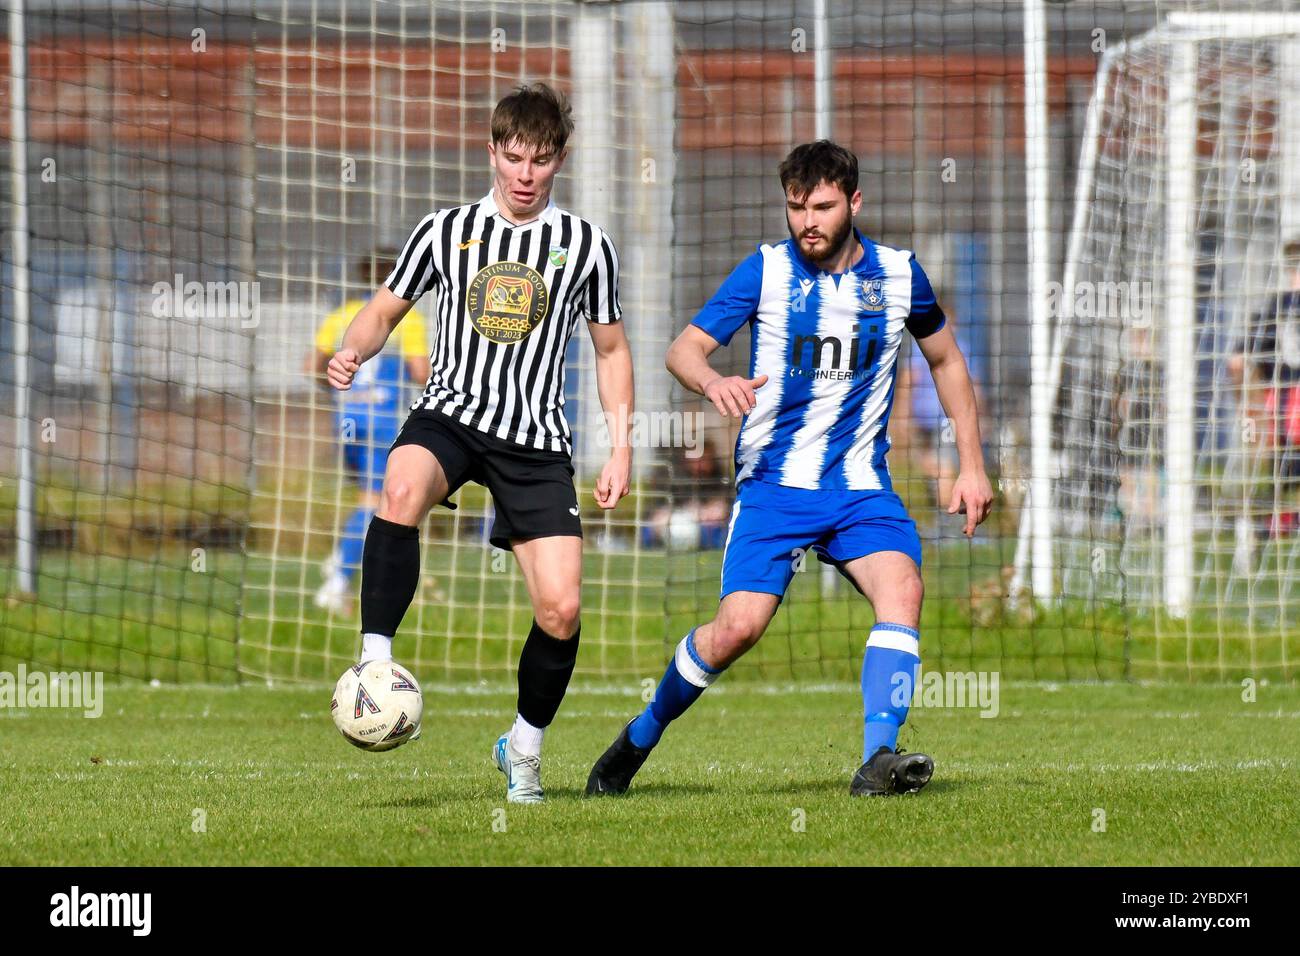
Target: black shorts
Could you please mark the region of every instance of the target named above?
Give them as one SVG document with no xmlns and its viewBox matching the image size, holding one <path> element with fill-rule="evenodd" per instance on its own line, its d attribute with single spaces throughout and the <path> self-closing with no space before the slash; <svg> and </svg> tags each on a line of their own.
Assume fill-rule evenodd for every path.
<svg viewBox="0 0 1300 956">
<path fill-rule="evenodd" d="M 432 410 L 420 409 L 411 412 L 389 451 L 406 444 L 416 444 L 429 450 L 440 463 L 448 482 L 447 499 L 469 480 L 488 487 L 497 514 L 490 535 L 491 545 L 510 551 L 512 541 L 559 535 L 582 537 L 572 461 L 568 453 L 533 449 L 489 435 Z M 450 509 L 456 506 L 443 501 Z"/>
</svg>

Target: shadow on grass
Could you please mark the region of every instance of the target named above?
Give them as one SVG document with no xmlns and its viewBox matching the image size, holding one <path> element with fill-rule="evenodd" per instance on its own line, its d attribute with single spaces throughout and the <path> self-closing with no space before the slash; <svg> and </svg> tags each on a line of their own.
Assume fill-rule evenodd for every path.
<svg viewBox="0 0 1300 956">
<path fill-rule="evenodd" d="M 586 798 L 585 788 L 568 790 L 569 794 L 589 800 L 594 803 L 607 802 L 618 802 L 638 797 L 675 796 L 693 796 L 710 795 L 717 792 L 714 787 L 683 783 L 635 783 L 622 795 L 605 794 L 599 797 Z"/>
<path fill-rule="evenodd" d="M 617 803 L 638 797 L 675 796 L 695 796 L 716 794 L 717 790 L 711 787 L 676 784 L 647 784 L 643 786 L 634 786 L 626 794 L 617 796 L 611 795 L 589 798 L 585 795 L 585 788 L 575 787 L 546 788 L 546 803 L 577 801 L 594 804 Z M 425 794 L 378 802 L 365 802 L 357 804 L 357 809 L 400 809 L 413 810 L 445 807 L 451 804 L 478 803 L 495 807 L 503 802 L 504 794 L 495 792 L 486 796 L 479 790 L 468 790 L 454 795 L 440 794 Z M 527 807 L 527 804 L 511 804 L 511 807 Z"/>
<path fill-rule="evenodd" d="M 357 803 L 357 809 L 371 810 L 378 809 L 426 809 L 445 808 L 450 805 L 455 804 L 486 803 L 482 794 L 476 791 L 466 791 L 450 796 L 445 793 L 416 795 L 387 801 Z"/>
<path fill-rule="evenodd" d="M 848 797 L 852 773 L 841 778 L 792 781 L 770 789 L 756 788 L 750 792 L 760 794 L 764 792 L 795 795 L 802 794 L 821 796 L 826 795 L 841 795 Z M 932 779 L 922 790 L 914 794 L 893 795 L 902 797 L 924 799 L 927 794 L 935 793 L 958 792 L 966 786 L 963 782 L 944 779 Z M 860 798 L 869 801 L 873 798 Z"/>
</svg>

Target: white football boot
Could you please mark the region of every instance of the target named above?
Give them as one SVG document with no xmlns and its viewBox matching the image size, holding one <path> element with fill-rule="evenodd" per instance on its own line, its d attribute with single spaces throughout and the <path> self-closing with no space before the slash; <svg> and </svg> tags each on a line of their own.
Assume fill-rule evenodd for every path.
<svg viewBox="0 0 1300 956">
<path fill-rule="evenodd" d="M 521 754 L 513 748 L 508 731 L 500 736 L 493 747 L 493 758 L 497 768 L 506 775 L 508 785 L 507 794 L 507 801 L 513 803 L 543 803 L 544 795 L 540 780 L 540 756 L 528 756 Z"/>
</svg>

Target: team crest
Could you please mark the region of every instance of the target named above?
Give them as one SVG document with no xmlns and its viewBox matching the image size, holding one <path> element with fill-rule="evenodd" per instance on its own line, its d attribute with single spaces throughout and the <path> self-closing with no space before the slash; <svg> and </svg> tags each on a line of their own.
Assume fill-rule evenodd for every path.
<svg viewBox="0 0 1300 956">
<path fill-rule="evenodd" d="M 567 248 L 563 247 L 555 247 L 550 249 L 549 254 L 549 260 L 553 266 L 558 268 L 564 266 L 567 260 Z"/>
<path fill-rule="evenodd" d="M 491 264 L 480 270 L 469 285 L 466 301 L 470 320 L 477 331 L 492 342 L 511 344 L 526 338 L 547 314 L 548 292 L 541 275 L 526 264 L 514 261 L 503 261 Z"/>
<path fill-rule="evenodd" d="M 884 309 L 885 301 L 882 292 L 882 280 L 877 279 L 862 282 L 860 289 L 860 295 L 863 309 L 869 311 L 879 311 Z"/>
</svg>

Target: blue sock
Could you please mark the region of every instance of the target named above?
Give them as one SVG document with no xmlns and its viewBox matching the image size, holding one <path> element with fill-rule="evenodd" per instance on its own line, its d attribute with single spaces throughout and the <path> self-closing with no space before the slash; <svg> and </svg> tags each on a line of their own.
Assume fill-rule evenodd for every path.
<svg viewBox="0 0 1300 956">
<path fill-rule="evenodd" d="M 351 515 L 344 526 L 339 547 L 340 555 L 340 571 L 349 582 L 359 569 L 362 560 L 366 531 L 374 513 L 373 509 L 359 507 Z"/>
<path fill-rule="evenodd" d="M 682 715 L 716 679 L 721 672 L 705 664 L 696 651 L 693 630 L 679 643 L 651 702 L 642 713 L 633 720 L 629 728 L 629 738 L 634 746 L 647 749 L 655 746 L 659 741 L 668 723 Z"/>
<path fill-rule="evenodd" d="M 863 762 L 867 761 L 881 746 L 895 750 L 900 728 L 906 719 L 919 671 L 919 632 L 913 628 L 891 623 L 878 623 L 871 631 L 864 655 L 861 682 L 864 704 L 864 725 Z"/>
</svg>

